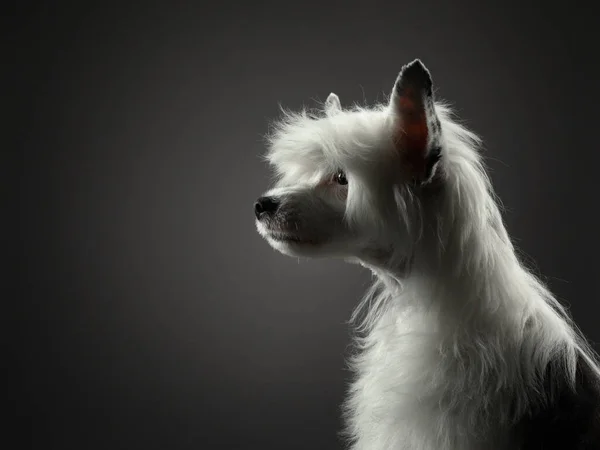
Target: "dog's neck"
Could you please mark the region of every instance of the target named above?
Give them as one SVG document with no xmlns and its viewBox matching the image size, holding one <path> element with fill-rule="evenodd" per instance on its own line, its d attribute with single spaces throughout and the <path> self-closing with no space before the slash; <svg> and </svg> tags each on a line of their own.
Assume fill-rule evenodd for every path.
<svg viewBox="0 0 600 450">
<path fill-rule="evenodd" d="M 445 241 L 440 242 L 440 236 L 433 231 L 424 235 L 421 243 L 414 248 L 414 253 L 408 258 L 396 255 L 392 252 L 366 253 L 360 263 L 371 270 L 383 284 L 391 297 L 412 298 L 417 304 L 412 305 L 427 308 L 433 308 L 450 313 L 469 309 L 469 315 L 484 314 L 484 308 L 510 307 L 520 300 L 507 293 L 503 295 L 503 285 L 504 273 L 523 273 L 507 235 L 498 211 L 484 228 L 472 227 L 473 230 L 466 239 L 464 235 L 448 233 Z M 489 297 L 494 295 L 498 297 L 491 303 Z M 409 296 L 402 295 L 408 291 L 412 291 Z M 456 317 L 460 321 L 464 318 Z"/>
</svg>

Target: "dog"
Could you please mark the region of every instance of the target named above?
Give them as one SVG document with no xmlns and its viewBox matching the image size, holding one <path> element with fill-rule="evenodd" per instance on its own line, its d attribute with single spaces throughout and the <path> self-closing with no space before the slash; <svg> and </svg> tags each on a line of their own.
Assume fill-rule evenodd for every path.
<svg viewBox="0 0 600 450">
<path fill-rule="evenodd" d="M 339 258 L 364 266 L 373 272 L 376 281 L 353 313 L 354 349 L 349 362 L 354 375 L 343 408 L 346 426 L 342 432 L 352 450 L 415 450 L 600 449 L 600 367 L 598 357 L 564 308 L 541 281 L 522 263 L 509 237 L 481 154 L 479 137 L 458 122 L 448 105 L 435 99 L 431 73 L 418 58 L 402 67 L 388 100 L 378 106 L 342 108 L 339 97 L 332 92 L 317 111 L 283 112 L 267 135 L 268 150 L 265 158 L 276 174 L 276 184 L 253 203 L 258 233 L 276 250 L 292 257 Z"/>
</svg>

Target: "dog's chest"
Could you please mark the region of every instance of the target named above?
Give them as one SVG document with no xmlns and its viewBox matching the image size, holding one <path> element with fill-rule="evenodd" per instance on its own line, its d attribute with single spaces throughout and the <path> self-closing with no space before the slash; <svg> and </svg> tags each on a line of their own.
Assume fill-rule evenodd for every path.
<svg viewBox="0 0 600 450">
<path fill-rule="evenodd" d="M 368 346 L 355 361 L 357 377 L 350 390 L 347 404 L 350 428 L 355 437 L 356 443 L 353 450 L 410 450 L 423 449 L 500 450 L 507 447 L 498 440 L 491 447 L 489 442 L 485 444 L 474 444 L 464 436 L 469 425 L 459 416 L 454 416 L 451 408 L 447 406 L 449 393 L 454 394 L 458 384 L 452 375 L 453 367 L 447 367 L 440 355 L 440 344 L 439 337 L 424 317 L 406 315 L 393 318 L 383 317 L 367 338 Z"/>
</svg>

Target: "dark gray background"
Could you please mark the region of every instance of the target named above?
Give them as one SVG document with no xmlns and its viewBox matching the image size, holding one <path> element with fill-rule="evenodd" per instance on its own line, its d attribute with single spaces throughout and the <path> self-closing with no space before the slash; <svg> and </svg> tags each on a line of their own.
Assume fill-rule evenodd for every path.
<svg viewBox="0 0 600 450">
<path fill-rule="evenodd" d="M 580 1 L 560 6 L 478 1 L 440 2 L 247 2 L 208 4 L 193 2 L 48 5 L 20 2 L 3 13 L 6 73 L 3 127 L 14 140 L 18 201 L 16 252 L 18 322 L 9 339 L 16 356 L 13 412 L 25 427 L 19 437 L 24 448 L 97 449 L 339 449 L 339 409 L 348 376 L 343 363 L 349 336 L 346 320 L 371 279 L 362 269 L 331 261 L 302 262 L 276 254 L 255 232 L 251 203 L 271 182 L 260 156 L 268 121 L 278 116 L 278 102 L 295 109 L 336 91 L 344 103 L 383 100 L 402 65 L 418 56 L 431 69 L 439 96 L 452 102 L 466 123 L 484 138 L 493 180 L 507 210 L 506 223 L 516 242 L 561 299 L 568 303 L 578 324 L 592 340 L 600 341 L 598 283 L 599 225 L 597 192 L 599 69 L 595 13 Z"/>
</svg>

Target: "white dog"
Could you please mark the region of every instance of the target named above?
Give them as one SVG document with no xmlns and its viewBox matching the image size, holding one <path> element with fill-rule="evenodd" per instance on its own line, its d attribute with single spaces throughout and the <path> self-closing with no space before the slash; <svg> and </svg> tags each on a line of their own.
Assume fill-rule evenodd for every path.
<svg viewBox="0 0 600 450">
<path fill-rule="evenodd" d="M 478 137 L 454 121 L 448 108 L 434 99 L 430 73 L 418 59 L 402 67 L 388 103 L 374 108 L 342 109 L 338 96 L 330 93 L 322 113 L 286 113 L 269 136 L 268 160 L 278 174 L 277 184 L 254 204 L 258 231 L 274 249 L 294 257 L 338 257 L 361 264 L 374 272 L 377 281 L 354 313 L 357 348 L 351 362 L 356 375 L 346 402 L 347 435 L 354 450 L 412 449 L 502 450 L 507 449 L 600 449 L 600 372 L 597 357 L 557 300 L 516 256 L 478 150 Z"/>
</svg>

